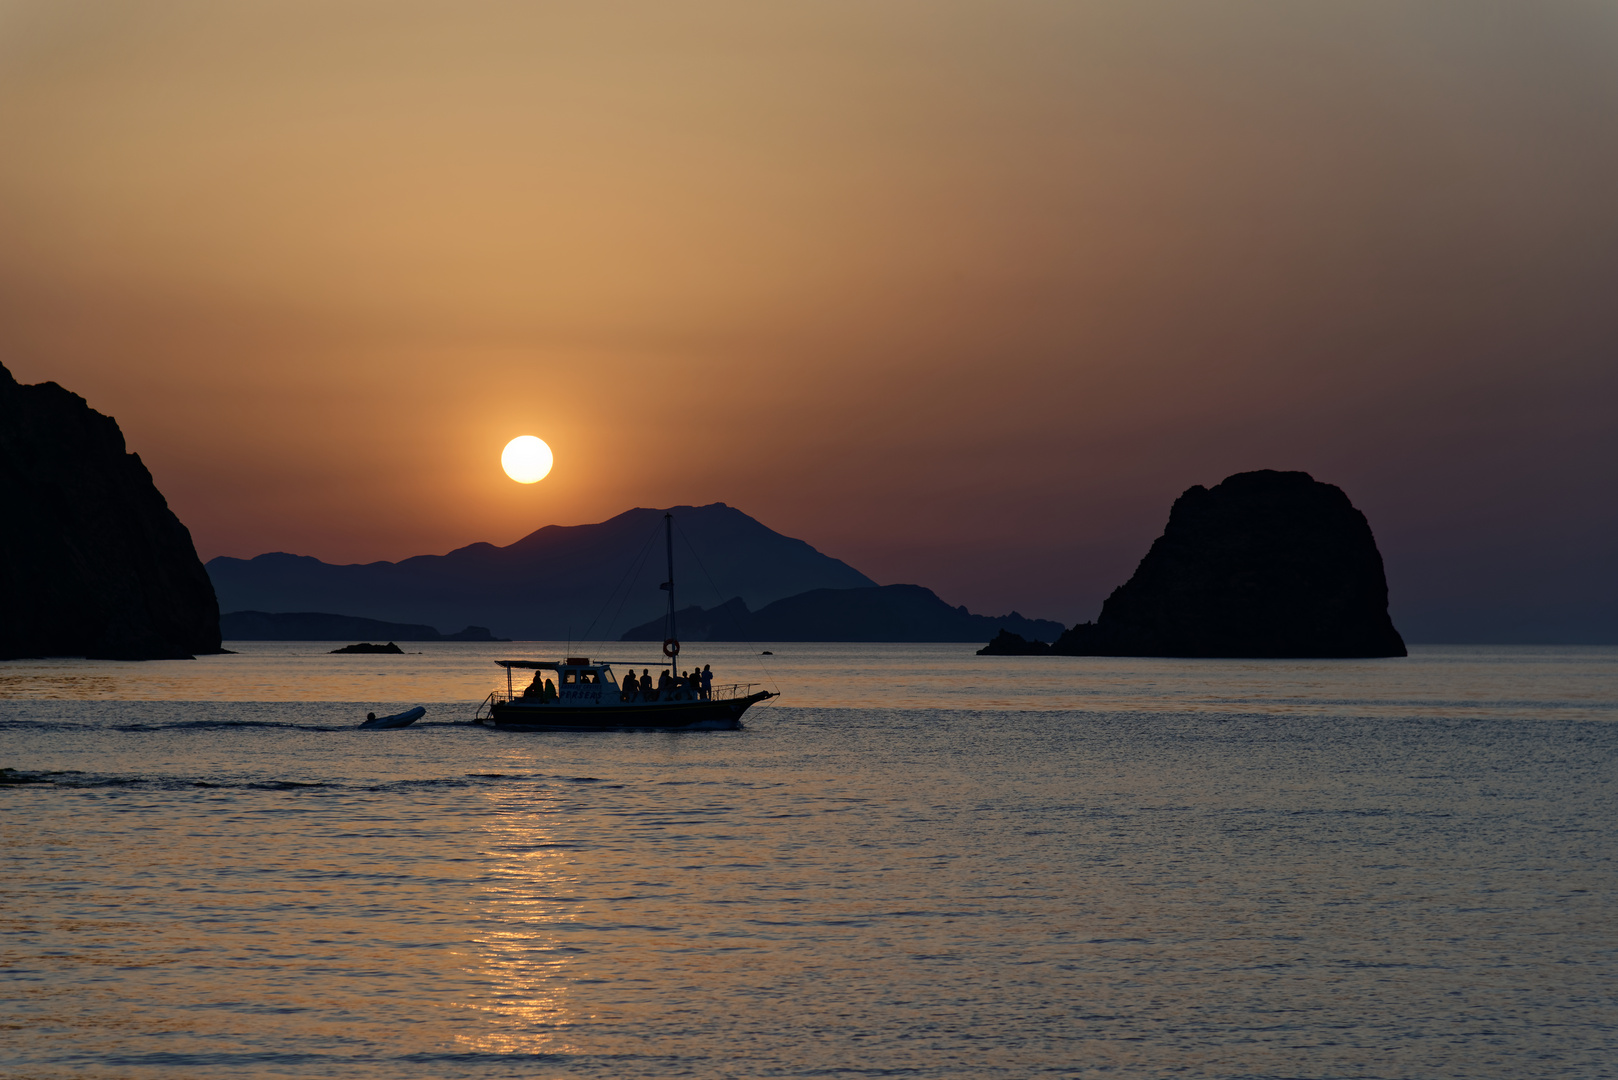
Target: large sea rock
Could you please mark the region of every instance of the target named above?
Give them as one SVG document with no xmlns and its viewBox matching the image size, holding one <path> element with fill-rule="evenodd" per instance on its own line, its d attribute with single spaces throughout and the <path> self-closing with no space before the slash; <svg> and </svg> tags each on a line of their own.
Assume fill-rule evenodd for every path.
<svg viewBox="0 0 1618 1080">
<path fill-rule="evenodd" d="M 128 453 L 117 421 L 90 408 L 83 399 L 54 383 L 22 385 L 0 365 L 0 659 L 67 655 L 130 660 L 179 658 L 220 651 L 219 605 L 188 531 L 169 508 L 137 454 Z"/>
<path fill-rule="evenodd" d="M 1265 470 L 1233 475 L 1211 489 L 1193 486 L 1174 503 L 1167 526 L 1127 582 L 1110 594 L 1097 621 L 1071 627 L 1050 648 L 1003 633 L 982 652 L 992 655 L 1051 653 L 1069 655 L 1263 658 L 1332 658 L 1405 656 L 1405 644 L 1390 620 L 1383 562 L 1367 519 L 1338 487 L 1316 481 L 1308 473 Z"/>
</svg>

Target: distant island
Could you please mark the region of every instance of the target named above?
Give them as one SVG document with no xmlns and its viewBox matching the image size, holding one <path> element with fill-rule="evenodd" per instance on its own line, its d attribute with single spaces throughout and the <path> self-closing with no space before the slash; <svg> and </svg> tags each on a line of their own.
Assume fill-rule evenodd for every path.
<svg viewBox="0 0 1618 1080">
<path fill-rule="evenodd" d="M 363 642 L 342 647 L 330 651 L 331 654 L 385 654 L 402 655 L 403 651 L 395 642 L 389 641 L 385 645 Z"/>
<path fill-rule="evenodd" d="M 611 638 L 660 614 L 667 597 L 657 587 L 665 576 L 661 558 L 647 558 L 652 538 L 660 542 L 664 510 L 639 507 L 597 524 L 544 527 L 505 547 L 478 542 L 441 555 L 422 555 L 395 562 L 335 565 L 307 556 L 271 552 L 249 559 L 218 557 L 206 564 L 224 612 L 345 612 L 384 623 L 491 627 L 503 635 L 525 640 Z M 811 590 L 871 587 L 877 583 L 844 562 L 821 553 L 806 542 L 777 533 L 735 507 L 716 504 L 673 507 L 677 553 L 683 568 L 681 599 L 741 597 L 753 609 Z M 328 641 L 383 636 L 403 641 L 410 637 L 375 630 L 337 634 Z M 590 623 L 611 599 L 605 618 L 617 617 L 615 625 Z M 224 637 L 246 640 L 227 626 Z M 711 586 L 702 567 L 716 575 Z"/>
<path fill-rule="evenodd" d="M 238 611 L 224 614 L 219 619 L 224 640 L 247 641 L 330 641 L 373 638 L 412 642 L 499 642 L 512 639 L 494 636 L 487 627 L 471 626 L 452 634 L 443 634 L 430 625 L 399 623 L 342 615 L 317 612 L 270 613 L 259 611 Z"/>
<path fill-rule="evenodd" d="M 1154 656 L 1256 658 L 1357 658 L 1406 656 L 1408 650 L 1388 615 L 1388 594 L 1382 559 L 1367 519 L 1338 487 L 1316 481 L 1308 473 L 1265 470 L 1233 475 L 1211 489 L 1193 485 L 1173 504 L 1167 525 L 1129 580 L 1109 596 L 1097 621 L 1068 628 L 1052 645 L 1003 629 L 979 655 Z"/>
<path fill-rule="evenodd" d="M 691 641 L 769 641 L 928 642 L 980 641 L 998 631 L 1010 631 L 1041 642 L 1054 640 L 1063 631 L 1062 623 L 1028 618 L 1015 612 L 997 617 L 974 615 L 964 607 L 951 607 L 930 590 L 917 585 L 899 584 L 864 588 L 813 590 L 774 602 L 753 613 L 739 596 L 713 609 L 690 607 L 675 613 L 680 638 Z M 659 618 L 628 630 L 620 641 L 658 641 L 664 637 L 664 622 Z"/>
<path fill-rule="evenodd" d="M 306 556 L 272 553 L 246 560 L 218 557 L 207 566 L 227 610 L 221 626 L 227 640 L 299 640 L 496 641 L 488 626 L 522 640 L 597 639 L 662 640 L 663 560 L 647 556 L 662 527 L 664 510 L 636 509 L 591 526 L 548 526 L 507 547 L 476 543 L 442 555 L 340 567 Z M 686 640 L 853 641 L 982 641 L 1004 628 L 1038 642 L 1055 641 L 1063 624 L 1019 615 L 982 616 L 951 606 L 921 585 L 879 585 L 847 564 L 765 526 L 736 508 L 717 503 L 672 508 L 682 568 L 680 597 L 732 596 L 714 607 L 690 606 L 678 614 L 680 636 Z M 455 634 L 440 634 L 432 625 L 476 623 Z M 329 605 L 361 615 L 322 614 L 315 605 Z"/>
<path fill-rule="evenodd" d="M 0 659 L 55 656 L 126 660 L 170 659 L 222 652 L 216 595 L 188 531 L 173 513 L 138 455 L 128 452 L 118 423 L 54 382 L 23 386 L 0 364 L 0 602 Z"/>
</svg>

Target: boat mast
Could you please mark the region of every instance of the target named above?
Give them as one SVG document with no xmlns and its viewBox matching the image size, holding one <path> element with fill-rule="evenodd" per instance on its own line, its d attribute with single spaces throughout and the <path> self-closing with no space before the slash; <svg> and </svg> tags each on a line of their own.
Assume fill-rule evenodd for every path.
<svg viewBox="0 0 1618 1080">
<path fill-rule="evenodd" d="M 672 538 L 672 512 L 665 513 L 665 526 L 668 578 L 663 587 L 669 592 L 666 638 L 673 643 L 676 651 L 678 647 L 675 610 L 673 549 Z M 669 656 L 671 675 L 675 672 L 677 665 L 677 653 Z"/>
</svg>

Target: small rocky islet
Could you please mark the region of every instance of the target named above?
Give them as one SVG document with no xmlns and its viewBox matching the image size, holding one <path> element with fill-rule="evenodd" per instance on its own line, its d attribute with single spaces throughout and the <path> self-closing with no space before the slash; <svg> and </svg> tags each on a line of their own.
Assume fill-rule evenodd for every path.
<svg viewBox="0 0 1618 1080">
<path fill-rule="evenodd" d="M 368 642 L 357 643 L 330 650 L 330 654 L 369 654 L 402 655 L 404 651 L 394 642 L 390 641 L 385 644 L 379 644 Z"/>
</svg>

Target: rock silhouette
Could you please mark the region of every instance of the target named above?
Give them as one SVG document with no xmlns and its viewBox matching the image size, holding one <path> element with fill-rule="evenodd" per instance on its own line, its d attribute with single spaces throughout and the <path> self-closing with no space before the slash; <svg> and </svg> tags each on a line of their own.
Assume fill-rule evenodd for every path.
<svg viewBox="0 0 1618 1080">
<path fill-rule="evenodd" d="M 683 641 L 773 641 L 912 642 L 981 641 L 986 634 L 1006 626 L 1038 638 L 1055 638 L 1063 629 L 1054 621 L 1030 619 L 1015 612 L 997 617 L 974 615 L 964 607 L 951 607 L 929 589 L 916 585 L 898 584 L 863 588 L 812 590 L 776 601 L 753 613 L 739 596 L 711 609 L 692 607 L 676 613 L 677 627 Z M 660 618 L 627 631 L 620 641 L 655 641 L 663 639 L 663 622 Z"/>
<path fill-rule="evenodd" d="M 1015 655 L 1047 655 L 1053 652 L 1052 644 L 1039 640 L 1028 640 L 1021 635 L 1002 628 L 986 646 L 978 651 L 978 655 L 1002 656 Z"/>
<path fill-rule="evenodd" d="M 330 654 L 385 654 L 402 655 L 403 651 L 394 641 L 388 641 L 385 645 L 368 642 L 358 643 L 331 650 Z"/>
<path fill-rule="evenodd" d="M 1407 655 L 1405 644 L 1390 620 L 1384 567 L 1369 524 L 1338 487 L 1315 481 L 1308 473 L 1265 470 L 1233 475 L 1211 489 L 1194 485 L 1175 502 L 1166 527 L 1127 582 L 1110 594 L 1097 621 L 1071 627 L 1051 647 L 1003 633 L 979 653 L 989 655 L 1033 654 L 1261 658 L 1389 657 Z"/>
<path fill-rule="evenodd" d="M 173 514 L 138 455 L 127 452 L 117 421 L 90 408 L 85 400 L 52 382 L 23 386 L 0 364 L 0 657 L 85 656 L 101 659 L 166 659 L 220 652 L 219 613 L 214 591 L 185 526 Z"/>
</svg>

